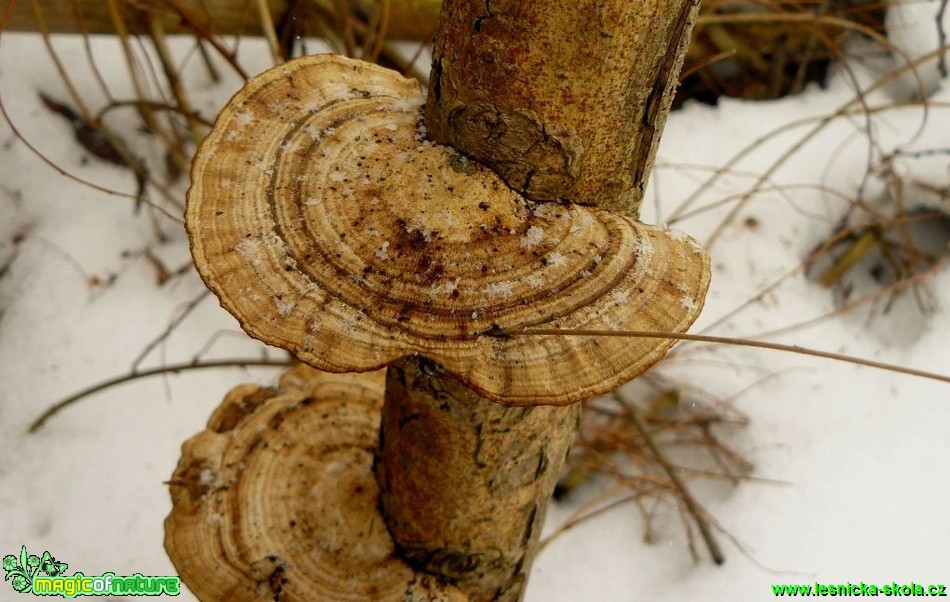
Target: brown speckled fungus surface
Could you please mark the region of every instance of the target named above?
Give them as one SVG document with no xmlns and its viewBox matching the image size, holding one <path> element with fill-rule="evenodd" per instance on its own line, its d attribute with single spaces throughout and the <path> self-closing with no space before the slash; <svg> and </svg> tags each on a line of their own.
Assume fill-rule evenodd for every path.
<svg viewBox="0 0 950 602">
<path fill-rule="evenodd" d="M 244 384 L 231 391 L 210 419 L 206 429 L 185 443 L 181 459 L 170 484 L 174 507 L 166 522 L 166 549 L 189 588 L 202 600 L 235 601 L 462 602 L 468 599 L 455 588 L 410 567 L 398 557 L 377 505 L 377 487 L 372 471 L 383 398 L 384 373 L 330 374 L 299 366 L 285 374 L 276 390 Z"/>
<path fill-rule="evenodd" d="M 334 372 L 373 370 L 413 353 L 430 358 L 482 396 L 510 405 L 567 404 L 614 389 L 660 360 L 673 340 L 601 337 L 505 336 L 528 327 L 638 330 L 683 332 L 700 312 L 709 276 L 708 256 L 691 238 L 599 210 L 577 205 L 527 202 L 488 169 L 443 146 L 428 143 L 421 122 L 422 92 L 416 82 L 374 65 L 325 55 L 300 58 L 268 71 L 248 83 L 226 106 L 195 158 L 186 216 L 195 262 L 206 283 L 253 337 L 287 349 L 306 364 Z"/>
</svg>

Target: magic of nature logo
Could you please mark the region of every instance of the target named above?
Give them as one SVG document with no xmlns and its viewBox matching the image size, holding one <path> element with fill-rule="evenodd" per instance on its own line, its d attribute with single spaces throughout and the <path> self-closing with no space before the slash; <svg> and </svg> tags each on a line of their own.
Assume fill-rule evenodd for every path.
<svg viewBox="0 0 950 602">
<path fill-rule="evenodd" d="M 153 596 L 168 595 L 177 596 L 181 589 L 180 578 L 176 576 L 147 576 L 137 573 L 130 575 L 117 575 L 111 571 L 101 575 L 87 576 L 80 572 L 70 575 L 64 574 L 69 564 L 57 561 L 47 550 L 40 556 L 28 553 L 25 544 L 21 549 L 19 556 L 11 554 L 3 557 L 2 567 L 5 572 L 5 581 L 9 581 L 16 592 L 38 596 L 61 596 L 67 598 L 86 595 L 108 596 L 113 595 L 140 595 Z"/>
</svg>

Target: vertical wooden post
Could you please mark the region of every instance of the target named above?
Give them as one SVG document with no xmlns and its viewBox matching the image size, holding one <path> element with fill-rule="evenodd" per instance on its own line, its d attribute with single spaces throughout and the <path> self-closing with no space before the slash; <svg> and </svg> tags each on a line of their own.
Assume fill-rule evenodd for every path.
<svg viewBox="0 0 950 602">
<path fill-rule="evenodd" d="M 467 153 L 494 169 L 512 187 L 533 200 L 569 200 L 636 217 L 698 9 L 698 0 L 483 0 L 444 0 L 424 119 L 429 137 Z M 425 360 L 409 358 L 389 367 L 376 470 L 383 515 L 401 553 L 414 565 L 448 579 L 475 601 L 520 601 L 536 549 L 544 512 L 574 432 L 579 407 L 509 408 L 480 397 Z"/>
<path fill-rule="evenodd" d="M 566 200 L 636 217 L 698 10 L 698 0 L 534 0 L 526 3 L 520 0 L 445 0 L 437 33 L 425 124 L 432 139 L 451 145 L 492 167 L 512 188 L 535 200 Z"/>
<path fill-rule="evenodd" d="M 376 471 L 383 515 L 403 558 L 419 568 L 443 577 L 475 601 L 520 601 L 537 547 L 546 510 L 564 460 L 572 443 L 580 406 L 508 407 L 480 397 L 458 382 L 439 374 L 439 368 L 427 360 L 408 358 L 388 368 Z"/>
</svg>

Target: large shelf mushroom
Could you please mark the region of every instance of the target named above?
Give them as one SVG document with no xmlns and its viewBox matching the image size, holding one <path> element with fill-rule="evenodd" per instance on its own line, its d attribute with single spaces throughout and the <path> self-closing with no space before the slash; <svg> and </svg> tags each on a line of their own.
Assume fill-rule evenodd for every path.
<svg viewBox="0 0 950 602">
<path fill-rule="evenodd" d="M 489 556 L 469 531 L 457 536 L 444 532 L 468 528 L 481 509 L 442 513 L 432 525 L 420 517 L 433 509 L 402 508 L 407 488 L 458 487 L 495 505 L 493 511 L 520 516 L 508 526 L 495 525 L 510 539 L 535 539 L 545 508 L 537 500 L 551 493 L 560 461 L 570 443 L 570 424 L 576 415 L 556 408 L 617 388 L 659 360 L 674 342 L 669 339 L 517 335 L 526 328 L 685 331 L 699 313 L 709 280 L 709 258 L 692 239 L 594 208 L 564 203 L 532 203 L 509 189 L 497 174 L 449 148 L 427 142 L 420 118 L 424 98 L 417 83 L 376 66 L 326 54 L 293 60 L 253 79 L 230 101 L 196 155 L 186 217 L 194 258 L 202 278 L 251 336 L 289 350 L 304 363 L 331 372 L 364 372 L 390 365 L 386 403 L 423 397 L 432 408 L 452 414 L 447 398 L 476 406 L 482 398 L 508 406 L 534 406 L 493 421 L 515 423 L 530 416 L 560 423 L 532 461 L 512 458 L 508 423 L 497 428 L 498 442 L 486 446 L 476 409 L 467 418 L 479 441 L 401 428 L 417 418 L 447 432 L 456 427 L 415 410 L 396 419 L 385 418 L 376 471 L 383 491 L 382 512 L 401 552 L 424 568 L 452 578 L 473 599 L 490 599 L 527 570 L 525 553 L 495 541 Z M 452 473 L 454 460 L 473 462 L 479 479 L 456 475 L 437 485 L 422 482 L 437 468 Z M 517 480 L 526 496 L 500 492 Z M 476 453 L 451 453 L 449 440 Z M 488 585 L 466 583 L 467 572 Z M 506 485 L 491 475 L 505 473 Z"/>
<path fill-rule="evenodd" d="M 409 354 L 425 355 L 484 396 L 508 405 L 568 404 L 618 387 L 663 357 L 673 340 L 546 336 L 507 337 L 528 327 L 616 329 L 683 332 L 698 314 L 708 281 L 708 262 L 702 248 L 689 238 L 599 210 L 571 204 L 530 203 L 508 188 L 498 176 L 447 147 L 428 143 L 419 124 L 423 97 L 417 82 L 374 65 L 323 54 L 291 61 L 254 79 L 229 102 L 195 158 L 186 219 L 195 262 L 206 284 L 249 333 L 267 343 L 284 348 L 309 365 L 335 372 L 375 370 Z"/>
</svg>

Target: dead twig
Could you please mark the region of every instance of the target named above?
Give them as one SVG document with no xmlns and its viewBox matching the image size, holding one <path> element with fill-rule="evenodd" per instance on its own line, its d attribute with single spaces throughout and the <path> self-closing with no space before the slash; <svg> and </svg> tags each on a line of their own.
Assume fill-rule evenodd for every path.
<svg viewBox="0 0 950 602">
<path fill-rule="evenodd" d="M 175 364 L 128 374 L 103 381 L 80 391 L 56 403 L 46 410 L 29 425 L 28 433 L 34 434 L 40 429 L 52 418 L 68 407 L 92 395 L 122 384 L 159 375 L 179 373 L 200 370 L 220 368 L 247 367 L 286 367 L 290 364 L 288 360 L 248 359 L 229 359 L 196 363 Z"/>
<path fill-rule="evenodd" d="M 642 438 L 644 444 L 663 471 L 677 490 L 677 494 L 686 506 L 693 523 L 695 523 L 714 562 L 720 565 L 724 563 L 725 558 L 708 524 L 705 511 L 701 508 L 657 444 L 644 424 L 635 405 L 621 393 L 617 391 L 614 396 L 626 409 L 632 423 Z"/>
<path fill-rule="evenodd" d="M 948 4 L 948 0 L 941 0 L 938 10 L 935 17 L 938 36 L 938 45 L 942 50 L 939 55 L 938 62 L 938 69 L 942 78 L 947 78 L 949 73 L 946 58 L 948 43 L 946 31 L 943 24 L 944 18 Z"/>
<path fill-rule="evenodd" d="M 201 294 L 185 303 L 178 314 L 158 336 L 148 343 L 142 351 L 133 361 L 131 368 L 132 373 L 138 373 L 139 367 L 141 363 L 154 349 L 168 338 L 178 325 L 180 325 L 197 307 L 204 300 L 212 293 L 208 290 L 204 290 Z"/>
</svg>

